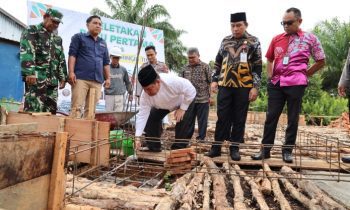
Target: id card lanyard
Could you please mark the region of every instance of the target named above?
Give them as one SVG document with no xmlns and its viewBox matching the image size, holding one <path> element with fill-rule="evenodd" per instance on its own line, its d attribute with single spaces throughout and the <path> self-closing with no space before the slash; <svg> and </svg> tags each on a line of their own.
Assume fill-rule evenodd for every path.
<svg viewBox="0 0 350 210">
<path fill-rule="evenodd" d="M 240 62 L 243 63 L 247 63 L 247 56 L 248 58 L 247 53 L 247 41 L 244 41 L 242 46 L 242 50 L 240 54 Z"/>
<path fill-rule="evenodd" d="M 298 41 L 299 43 L 295 43 L 294 46 L 296 46 L 300 43 L 302 39 L 302 37 L 298 37 L 297 39 L 299 40 L 295 40 L 295 38 L 291 37 L 288 42 L 288 46 L 286 51 L 287 51 L 283 58 L 282 63 L 283 65 L 287 65 L 289 64 L 290 54 L 290 53 L 294 50 L 290 47 L 292 42 L 294 41 Z"/>
</svg>

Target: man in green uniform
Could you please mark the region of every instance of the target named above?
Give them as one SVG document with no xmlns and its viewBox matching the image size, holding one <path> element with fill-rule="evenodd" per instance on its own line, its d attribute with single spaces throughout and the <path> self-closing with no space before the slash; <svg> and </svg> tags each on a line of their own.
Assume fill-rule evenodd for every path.
<svg viewBox="0 0 350 210">
<path fill-rule="evenodd" d="M 57 108 L 58 88 L 63 89 L 67 80 L 67 70 L 65 58 L 62 45 L 62 38 L 57 35 L 57 29 L 62 19 L 63 15 L 59 11 L 49 8 L 43 18 L 43 22 L 38 25 L 32 25 L 27 29 L 23 31 L 20 42 L 20 50 L 21 72 L 23 80 L 25 83 L 25 92 L 24 111 L 33 112 L 50 112 L 55 115 Z"/>
</svg>

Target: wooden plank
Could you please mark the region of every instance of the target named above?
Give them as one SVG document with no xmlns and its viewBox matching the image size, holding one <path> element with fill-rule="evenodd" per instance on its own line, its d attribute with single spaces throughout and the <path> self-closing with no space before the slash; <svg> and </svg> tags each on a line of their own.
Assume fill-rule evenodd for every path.
<svg viewBox="0 0 350 210">
<path fill-rule="evenodd" d="M 31 112 L 31 115 L 34 116 L 51 116 L 51 113 L 49 112 Z"/>
<path fill-rule="evenodd" d="M 0 209 L 13 210 L 46 210 L 47 208 L 49 187 L 50 183 L 50 174 L 42 176 L 8 187 L 4 189 L 0 190 Z"/>
<path fill-rule="evenodd" d="M 57 132 L 60 127 L 60 119 L 64 119 L 64 118 L 56 116 L 34 116 L 27 114 L 11 112 L 10 111 L 7 117 L 7 124 L 26 123 L 31 123 L 35 122 L 38 123 L 38 132 Z"/>
<path fill-rule="evenodd" d="M 167 161 L 165 162 L 170 163 L 179 163 L 189 161 L 191 161 L 191 157 L 192 156 L 188 155 L 184 157 L 172 158 L 167 158 Z"/>
<path fill-rule="evenodd" d="M 87 118 L 88 119 L 94 119 L 95 117 L 95 97 L 96 89 L 94 88 L 90 88 L 89 91 L 89 102 L 88 100 L 89 108 Z"/>
<path fill-rule="evenodd" d="M 65 185 L 65 174 L 64 169 L 66 153 L 67 137 L 68 133 L 66 132 L 60 132 L 56 134 L 54 153 L 54 157 L 53 160 L 51 173 L 50 186 L 48 204 L 48 210 L 59 210 L 63 209 L 64 205 Z"/>
<path fill-rule="evenodd" d="M 282 156 L 281 158 L 272 158 L 264 160 L 264 162 L 262 160 L 253 160 L 249 157 L 243 156 L 240 161 L 232 161 L 230 157 L 226 154 L 221 155 L 223 156 L 212 158 L 215 163 L 223 164 L 223 163 L 228 161 L 233 164 L 243 165 L 250 166 L 261 166 L 264 164 L 262 163 L 266 163 L 271 167 L 277 167 L 288 166 L 292 168 L 299 169 L 319 170 L 320 171 L 338 171 L 339 169 L 338 164 L 336 163 L 330 164 L 325 161 L 326 160 L 318 159 L 314 159 L 302 157 L 301 162 L 299 157 L 297 157 L 297 162 L 294 158 L 294 163 L 286 163 L 282 160 Z M 203 154 L 198 154 L 197 159 L 197 161 L 201 161 L 203 157 Z"/>
<path fill-rule="evenodd" d="M 16 184 L 22 182 L 41 176 L 51 173 L 53 155 L 54 141 L 55 135 L 48 135 L 44 136 L 37 134 L 27 134 L 25 135 L 2 135 L 0 139 L 0 189 L 2 189 Z"/>
<path fill-rule="evenodd" d="M 14 124 L 0 125 L 0 132 L 13 133 L 26 133 L 33 132 L 37 131 L 38 127 L 38 123 L 22 123 L 18 124 Z"/>
<path fill-rule="evenodd" d="M 99 164 L 104 166 L 108 166 L 109 165 L 110 151 L 109 134 L 110 132 L 110 123 L 108 122 L 102 122 L 98 121 L 98 139 L 100 143 L 99 150 Z"/>
<path fill-rule="evenodd" d="M 94 125 L 92 131 L 92 145 L 91 152 L 90 163 L 93 167 L 94 166 L 98 165 L 99 161 L 99 149 L 98 132 L 98 123 L 96 122 L 94 122 Z"/>
<path fill-rule="evenodd" d="M 68 133 L 68 137 L 70 141 L 70 154 L 74 153 L 74 155 L 70 155 L 69 159 L 75 161 L 85 163 L 90 163 L 91 153 L 90 149 L 91 147 L 92 133 L 93 125 L 95 122 L 94 120 L 74 119 L 67 118 L 65 122 L 65 126 L 64 130 Z M 80 151 L 84 151 L 82 152 L 78 152 Z"/>
</svg>

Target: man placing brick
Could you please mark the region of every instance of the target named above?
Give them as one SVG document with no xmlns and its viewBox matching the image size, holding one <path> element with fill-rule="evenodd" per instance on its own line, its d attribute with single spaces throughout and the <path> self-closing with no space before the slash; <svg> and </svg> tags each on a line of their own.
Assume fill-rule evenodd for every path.
<svg viewBox="0 0 350 210">
<path fill-rule="evenodd" d="M 189 129 L 193 120 L 192 114 L 194 105 L 193 101 L 196 95 L 196 91 L 191 82 L 186 79 L 167 74 L 158 74 L 152 66 L 151 64 L 142 68 L 138 75 L 138 79 L 144 91 L 143 92 L 140 97 L 140 109 L 136 119 L 135 149 L 139 149 L 141 145 L 141 136 L 144 130 L 146 138 L 146 143 L 150 151 L 155 152 L 161 152 L 161 144 L 160 139 L 162 131 L 162 119 L 169 113 L 175 110 L 176 127 L 175 128 L 175 142 L 171 147 L 171 149 L 179 149 L 184 148 L 189 144 L 187 139 L 191 139 L 194 130 Z"/>
</svg>

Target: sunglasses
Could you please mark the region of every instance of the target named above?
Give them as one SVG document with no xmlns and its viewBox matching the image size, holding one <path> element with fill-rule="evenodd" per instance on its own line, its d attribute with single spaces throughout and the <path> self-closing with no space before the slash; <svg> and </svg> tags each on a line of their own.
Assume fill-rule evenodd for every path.
<svg viewBox="0 0 350 210">
<path fill-rule="evenodd" d="M 289 26 L 293 24 L 296 20 L 292 20 L 288 21 L 282 21 L 281 24 L 283 26 L 288 25 Z"/>
</svg>

